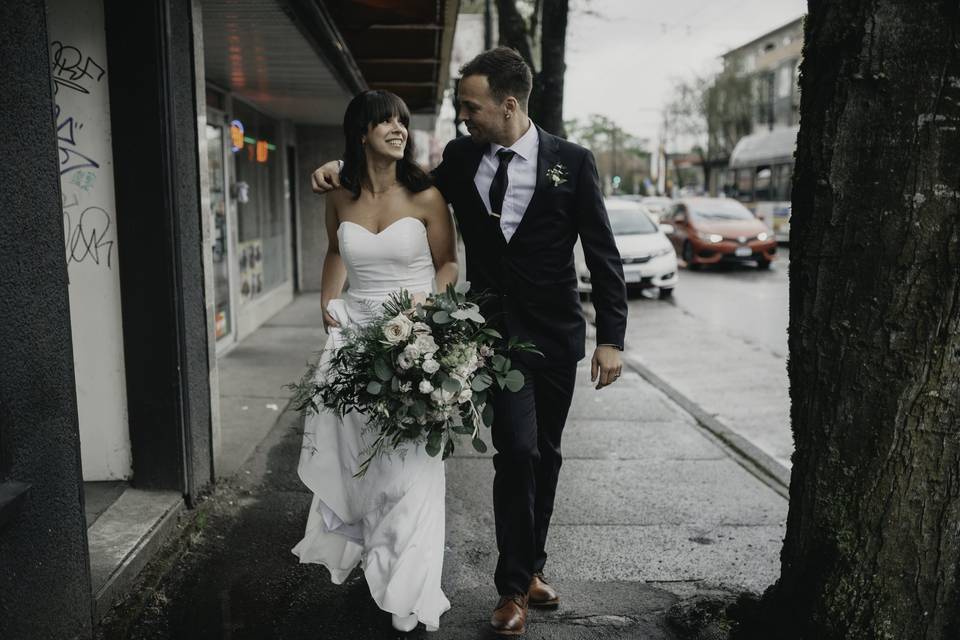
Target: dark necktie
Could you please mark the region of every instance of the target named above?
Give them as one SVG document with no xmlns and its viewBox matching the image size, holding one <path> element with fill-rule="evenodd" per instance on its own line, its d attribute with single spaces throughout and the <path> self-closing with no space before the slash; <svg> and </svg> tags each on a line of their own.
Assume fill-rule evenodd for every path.
<svg viewBox="0 0 960 640">
<path fill-rule="evenodd" d="M 500 149 L 496 154 L 499 160 L 499 165 L 489 190 L 490 212 L 494 217 L 500 218 L 504 199 L 508 185 L 508 179 L 507 170 L 510 162 L 516 153 L 508 149 Z"/>
</svg>

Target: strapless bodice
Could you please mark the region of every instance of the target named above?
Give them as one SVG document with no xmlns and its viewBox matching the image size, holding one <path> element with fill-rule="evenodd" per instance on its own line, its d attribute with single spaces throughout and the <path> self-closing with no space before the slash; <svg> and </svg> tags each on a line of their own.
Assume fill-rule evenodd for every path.
<svg viewBox="0 0 960 640">
<path fill-rule="evenodd" d="M 348 302 L 380 304 L 390 293 L 403 289 L 413 292 L 430 292 L 433 286 L 435 271 L 424 224 L 418 219 L 411 217 L 402 217 L 376 234 L 358 224 L 347 221 L 341 222 L 337 230 L 341 258 L 346 268 L 349 287 L 344 297 Z"/>
</svg>

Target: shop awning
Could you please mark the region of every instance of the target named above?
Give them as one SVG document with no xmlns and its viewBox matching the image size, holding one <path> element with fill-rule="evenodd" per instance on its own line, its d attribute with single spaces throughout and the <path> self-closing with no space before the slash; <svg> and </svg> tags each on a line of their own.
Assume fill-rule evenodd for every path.
<svg viewBox="0 0 960 640">
<path fill-rule="evenodd" d="M 401 95 L 414 113 L 436 114 L 449 79 L 449 59 L 460 0 L 202 0 L 204 70 L 208 81 L 238 95 L 275 117 L 311 124 L 339 124 L 347 102 L 356 93 L 369 87 L 387 89 Z"/>
<path fill-rule="evenodd" d="M 733 149 L 730 157 L 729 168 L 734 169 L 788 163 L 792 163 L 799 126 L 794 126 L 755 133 L 742 138 Z"/>
<path fill-rule="evenodd" d="M 449 63 L 460 0 L 328 0 L 325 4 L 349 48 L 367 83 L 372 88 L 389 90 L 403 98 L 414 113 L 436 113 L 449 79 Z"/>
</svg>

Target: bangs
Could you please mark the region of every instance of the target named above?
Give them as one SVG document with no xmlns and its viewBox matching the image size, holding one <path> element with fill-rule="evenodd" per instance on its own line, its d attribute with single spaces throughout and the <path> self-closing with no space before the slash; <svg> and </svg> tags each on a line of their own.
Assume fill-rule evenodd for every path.
<svg viewBox="0 0 960 640">
<path fill-rule="evenodd" d="M 396 116 L 405 127 L 409 127 L 410 113 L 406 105 L 401 98 L 391 92 L 379 90 L 373 90 L 364 93 L 364 103 L 362 111 L 362 120 L 369 126 L 375 126 Z"/>
</svg>

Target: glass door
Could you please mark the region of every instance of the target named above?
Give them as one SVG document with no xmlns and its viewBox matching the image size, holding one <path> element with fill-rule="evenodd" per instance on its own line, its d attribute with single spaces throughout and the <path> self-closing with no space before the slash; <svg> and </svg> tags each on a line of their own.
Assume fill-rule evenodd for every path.
<svg viewBox="0 0 960 640">
<path fill-rule="evenodd" d="M 209 174 L 209 193 L 211 217 L 211 245 L 214 282 L 215 314 L 215 334 L 218 345 L 228 341 L 233 332 L 233 319 L 230 302 L 229 243 L 227 207 L 224 126 L 208 123 L 206 128 Z"/>
</svg>

